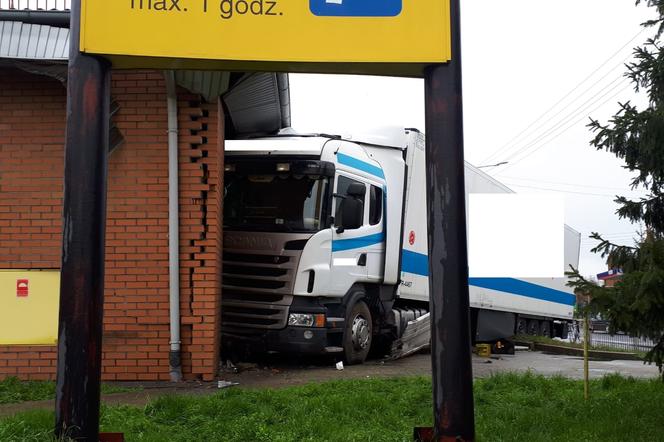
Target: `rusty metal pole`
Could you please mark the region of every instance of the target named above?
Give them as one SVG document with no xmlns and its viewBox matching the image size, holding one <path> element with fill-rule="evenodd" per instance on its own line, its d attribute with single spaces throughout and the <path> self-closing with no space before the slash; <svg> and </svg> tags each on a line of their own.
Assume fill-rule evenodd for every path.
<svg viewBox="0 0 664 442">
<path fill-rule="evenodd" d="M 72 439 L 97 442 L 99 438 L 99 419 L 104 281 L 104 255 L 107 161 L 109 133 L 110 65 L 103 60 L 81 54 L 79 42 L 81 0 L 71 0 L 70 46 L 67 89 L 67 120 L 65 146 L 63 233 L 58 344 L 55 436 L 66 436 Z"/>
<path fill-rule="evenodd" d="M 459 0 L 450 0 L 452 57 L 450 63 L 428 67 L 425 73 L 427 184 L 428 199 L 429 263 L 429 282 L 432 338 L 432 359 L 434 414 L 434 428 L 428 437 L 422 433 L 422 440 L 429 438 L 434 441 L 473 441 L 475 437 L 474 422 L 469 305 L 465 199 L 461 58 Z"/>
</svg>

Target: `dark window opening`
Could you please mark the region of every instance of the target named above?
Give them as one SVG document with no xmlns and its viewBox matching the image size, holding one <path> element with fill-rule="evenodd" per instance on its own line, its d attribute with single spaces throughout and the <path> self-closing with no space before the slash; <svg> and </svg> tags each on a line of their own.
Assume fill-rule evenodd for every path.
<svg viewBox="0 0 664 442">
<path fill-rule="evenodd" d="M 337 179 L 337 189 L 336 194 L 344 196 L 348 196 L 347 190 L 351 184 L 355 183 L 359 184 L 364 185 L 364 183 L 346 177 L 341 175 L 339 175 Z M 337 197 L 335 208 L 335 216 L 339 215 L 339 209 L 342 199 Z M 364 201 L 364 199 L 361 200 Z"/>
<path fill-rule="evenodd" d="M 370 198 L 369 219 L 370 225 L 375 225 L 379 224 L 382 218 L 383 192 L 381 188 L 371 185 L 370 190 Z"/>
<path fill-rule="evenodd" d="M 225 173 L 224 226 L 229 229 L 292 232 L 316 232 L 326 227 L 326 202 L 328 195 L 329 178 L 322 176 L 284 173 L 257 175 L 244 175 L 237 173 Z"/>
</svg>

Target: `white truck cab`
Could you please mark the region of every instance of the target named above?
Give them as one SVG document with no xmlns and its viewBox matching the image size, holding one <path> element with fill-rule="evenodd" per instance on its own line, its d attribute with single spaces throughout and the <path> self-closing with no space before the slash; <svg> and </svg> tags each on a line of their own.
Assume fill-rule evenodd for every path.
<svg viewBox="0 0 664 442">
<path fill-rule="evenodd" d="M 401 336 L 407 324 L 428 314 L 428 277 L 424 135 L 415 129 L 384 130 L 378 135 L 343 139 L 337 136 L 284 134 L 267 138 L 227 141 L 225 163 L 222 329 L 226 346 L 248 345 L 259 346 L 264 350 L 312 353 L 339 353 L 350 364 L 364 361 L 373 343 L 390 343 Z M 558 285 L 553 289 L 568 305 L 556 311 L 555 305 L 538 305 L 536 311 L 524 310 L 523 318 L 547 322 L 552 328 L 554 319 L 571 319 L 570 295 Z M 508 316 L 500 318 L 500 332 L 512 336 L 519 319 L 517 313 L 503 310 Z M 496 295 L 490 284 L 481 288 L 483 303 L 487 293 Z M 555 310 L 555 315 L 544 314 Z"/>
</svg>

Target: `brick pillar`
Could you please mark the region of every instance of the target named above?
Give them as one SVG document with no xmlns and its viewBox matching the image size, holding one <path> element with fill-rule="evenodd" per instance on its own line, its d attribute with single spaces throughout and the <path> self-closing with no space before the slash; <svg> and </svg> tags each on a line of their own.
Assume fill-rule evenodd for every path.
<svg viewBox="0 0 664 442">
<path fill-rule="evenodd" d="M 222 242 L 223 156 L 223 123 L 218 104 L 203 103 L 199 96 L 180 94 L 179 110 L 180 194 L 180 237 L 181 315 L 183 351 L 183 373 L 186 379 L 196 378 L 206 380 L 214 379 L 218 369 L 220 342 L 221 271 Z"/>
</svg>

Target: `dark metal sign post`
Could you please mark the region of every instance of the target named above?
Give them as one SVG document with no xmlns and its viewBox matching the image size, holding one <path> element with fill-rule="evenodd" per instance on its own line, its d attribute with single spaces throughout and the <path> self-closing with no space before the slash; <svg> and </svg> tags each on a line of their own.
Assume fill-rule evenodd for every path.
<svg viewBox="0 0 664 442">
<path fill-rule="evenodd" d="M 60 315 L 58 345 L 56 414 L 56 435 L 98 442 L 103 315 L 105 212 L 110 90 L 110 64 L 101 58 L 80 53 L 81 0 L 72 0 L 65 162 L 64 225 L 62 259 Z M 415 430 L 416 439 L 424 441 L 473 441 L 475 437 L 472 380 L 465 203 L 459 0 L 450 0 L 451 34 L 451 59 L 449 63 L 432 65 L 425 69 L 426 99 L 426 136 L 430 289 L 434 415 L 434 428 Z M 336 64 L 332 71 L 344 73 L 344 64 Z M 355 73 L 353 65 L 349 64 L 346 73 Z M 446 7 L 445 1 L 440 1 L 440 8 Z"/>
<path fill-rule="evenodd" d="M 448 64 L 428 67 L 425 75 L 426 137 L 429 261 L 429 285 L 432 339 L 431 344 L 434 410 L 434 429 L 416 429 L 415 439 L 425 441 L 473 441 L 475 437 L 470 332 L 467 245 L 465 201 L 462 90 L 459 0 L 451 0 L 451 29 L 452 57 Z"/>
<path fill-rule="evenodd" d="M 70 49 L 67 88 L 67 118 L 65 148 L 63 235 L 58 342 L 56 406 L 56 436 L 95 442 L 99 440 L 99 422 L 104 280 L 104 241 L 105 237 L 107 161 L 109 132 L 110 64 L 102 59 L 81 54 L 79 50 L 79 39 L 81 0 L 72 0 Z"/>
</svg>

